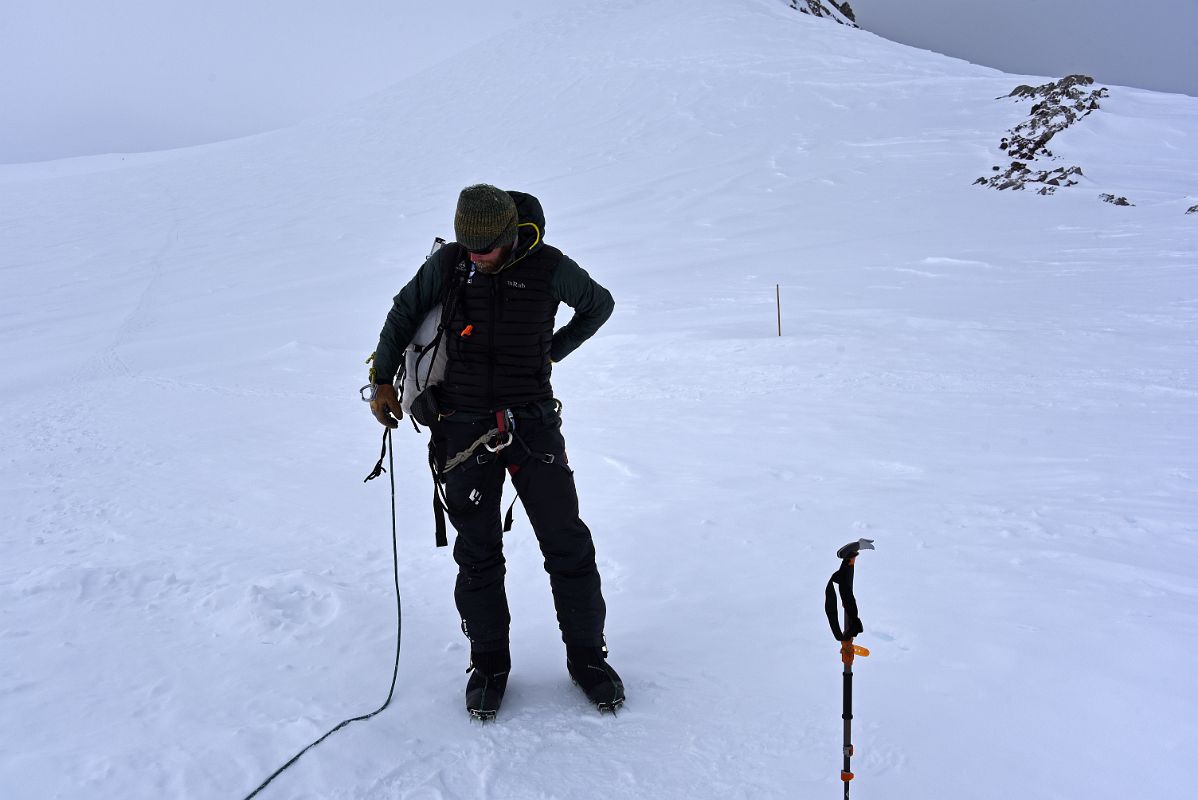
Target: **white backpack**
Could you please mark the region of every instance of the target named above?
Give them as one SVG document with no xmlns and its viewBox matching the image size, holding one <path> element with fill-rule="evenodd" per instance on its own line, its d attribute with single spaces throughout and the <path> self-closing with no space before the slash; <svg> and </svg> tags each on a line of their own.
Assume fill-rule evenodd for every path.
<svg viewBox="0 0 1198 800">
<path fill-rule="evenodd" d="M 425 316 L 404 353 L 403 367 L 400 374 L 402 382 L 399 388 L 401 407 L 405 414 L 411 415 L 413 405 L 422 393 L 441 382 L 445 377 L 447 358 L 447 348 L 441 347 L 445 309 L 444 300 L 430 310 Z M 436 236 L 426 261 L 445 245 L 445 239 Z"/>
<path fill-rule="evenodd" d="M 440 383 L 444 379 L 447 357 L 447 350 L 440 346 L 441 338 L 439 333 L 443 304 L 438 304 L 424 318 L 411 342 L 404 352 L 403 382 L 400 392 L 402 410 L 406 414 L 411 414 L 411 406 L 419 394 L 427 389 Z"/>
</svg>

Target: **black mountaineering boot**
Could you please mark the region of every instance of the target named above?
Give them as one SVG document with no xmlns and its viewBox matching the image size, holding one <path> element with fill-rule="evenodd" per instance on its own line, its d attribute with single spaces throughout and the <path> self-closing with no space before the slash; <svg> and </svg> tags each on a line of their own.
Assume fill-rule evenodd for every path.
<svg viewBox="0 0 1198 800">
<path fill-rule="evenodd" d="M 567 668 L 572 679 L 585 693 L 590 701 L 602 712 L 615 712 L 623 703 L 625 699 L 624 685 L 619 675 L 606 661 L 607 653 L 606 647 L 587 647 L 567 646 Z"/>
<path fill-rule="evenodd" d="M 510 653 L 508 648 L 494 651 L 472 652 L 470 665 L 466 671 L 471 674 L 466 687 L 465 700 L 466 708 L 472 717 L 484 721 L 493 720 L 501 705 L 510 669 Z"/>
</svg>

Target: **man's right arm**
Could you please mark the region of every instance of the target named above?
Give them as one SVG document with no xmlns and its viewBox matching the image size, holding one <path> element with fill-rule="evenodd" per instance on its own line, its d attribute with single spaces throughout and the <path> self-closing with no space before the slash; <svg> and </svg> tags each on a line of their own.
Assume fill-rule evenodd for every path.
<svg viewBox="0 0 1198 800">
<path fill-rule="evenodd" d="M 445 263 L 446 249 L 442 249 L 427 260 L 416 274 L 395 297 L 381 332 L 374 359 L 375 384 L 387 384 L 391 383 L 400 366 L 404 350 L 411 341 L 421 323 L 429 311 L 442 301 L 447 269 Z"/>
</svg>

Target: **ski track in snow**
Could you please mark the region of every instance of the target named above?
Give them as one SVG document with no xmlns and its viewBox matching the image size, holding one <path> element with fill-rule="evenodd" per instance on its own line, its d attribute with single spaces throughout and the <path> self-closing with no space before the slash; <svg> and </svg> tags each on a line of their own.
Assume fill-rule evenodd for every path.
<svg viewBox="0 0 1198 800">
<path fill-rule="evenodd" d="M 538 19 L 503 41 L 536 65 L 456 57 L 351 108 L 279 132 L 177 152 L 0 170 L 3 425 L 0 588 L 0 794 L 5 798 L 240 798 L 310 740 L 383 702 L 395 649 L 387 486 L 361 481 L 377 457 L 380 431 L 355 394 L 388 305 L 436 234 L 449 235 L 459 187 L 481 179 L 537 193 L 548 212 L 547 235 L 613 291 L 618 309 L 603 331 L 554 369 L 585 518 L 595 534 L 609 611 L 608 642 L 630 698 L 617 718 L 596 715 L 568 680 L 539 552 L 521 510 L 507 543 L 514 669 L 499 722 L 472 724 L 460 709 L 468 654 L 452 603 L 453 561 L 433 546 L 424 440 L 405 428 L 395 434 L 403 645 L 397 694 L 388 712 L 340 731 L 276 780 L 264 798 L 764 798 L 839 792 L 841 667 L 821 606 L 836 547 L 863 536 L 879 545 L 858 562 L 857 591 L 872 655 L 856 666 L 854 795 L 1117 798 L 1176 793 L 1196 778 L 1183 749 L 1198 737 L 1187 670 L 1198 632 L 1197 453 L 1198 233 L 1185 211 L 1198 191 L 1198 100 L 1113 87 L 1108 103 L 1053 147 L 1087 178 L 1051 198 L 972 187 L 1000 156 L 995 142 L 1027 109 L 997 98 L 1024 81 L 793 13 L 782 1 L 611 3 Z M 512 119 L 484 137 L 445 109 L 482 107 L 511 95 Z M 1134 209 L 1098 203 L 1100 190 L 1132 197 Z"/>
</svg>

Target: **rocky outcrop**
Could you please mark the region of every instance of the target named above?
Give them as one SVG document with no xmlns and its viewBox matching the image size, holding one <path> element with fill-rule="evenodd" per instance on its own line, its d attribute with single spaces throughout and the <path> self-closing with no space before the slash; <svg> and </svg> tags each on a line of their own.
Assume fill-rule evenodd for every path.
<svg viewBox="0 0 1198 800">
<path fill-rule="evenodd" d="M 1186 211 L 1186 215 L 1198 213 L 1198 205 L 1195 205 L 1191 207 Z"/>
<path fill-rule="evenodd" d="M 854 27 L 858 27 L 856 23 L 855 14 L 848 2 L 837 2 L 833 0 L 790 0 L 790 7 L 803 13 L 832 19 L 839 23 Z"/>
<path fill-rule="evenodd" d="M 1109 96 L 1108 90 L 1103 87 L 1086 91 L 1094 82 L 1092 78 L 1082 75 L 1069 75 L 1057 82 L 1035 87 L 1020 85 L 1007 96 L 1021 100 L 1033 100 L 1029 119 L 1012 129 L 1009 138 L 1005 138 L 999 147 L 1015 158 L 1033 159 L 1040 156 L 1054 157 L 1047 145 L 1054 136 L 1100 108 L 1099 100 Z"/>
<path fill-rule="evenodd" d="M 1135 206 L 1126 197 L 1118 196 L 1108 193 L 1102 193 L 1099 196 L 1102 201 L 1119 206 Z"/>
<path fill-rule="evenodd" d="M 998 166 L 992 168 L 1000 174 L 985 178 L 978 178 L 975 184 L 984 183 L 1000 190 L 1010 189 L 1021 190 L 1027 188 L 1028 184 L 1038 185 L 1037 193 L 1044 195 L 1052 194 L 1057 188 L 1072 186 L 1078 183 L 1073 176 L 1082 176 L 1082 168 L 1075 166 L 1041 170 L 1033 170 L 1025 162 L 1013 161 L 1005 170 Z"/>
<path fill-rule="evenodd" d="M 1056 158 L 1048 146 L 1054 136 L 1100 108 L 1100 100 L 1110 95 L 1105 87 L 1091 89 L 1093 78 L 1083 75 L 1069 75 L 1057 81 L 1036 87 L 1021 84 L 1005 97 L 1018 101 L 1032 101 L 1028 119 L 1011 129 L 998 145 L 1012 160 L 1006 168 L 997 165 L 992 169 L 998 174 L 978 178 L 975 183 L 1001 190 L 1007 189 L 1022 190 L 1033 184 L 1039 194 L 1050 195 L 1059 188 L 1078 184 L 1072 177 L 1082 175 L 1081 168 L 1076 166 L 1034 170 L 1028 163 Z"/>
</svg>

